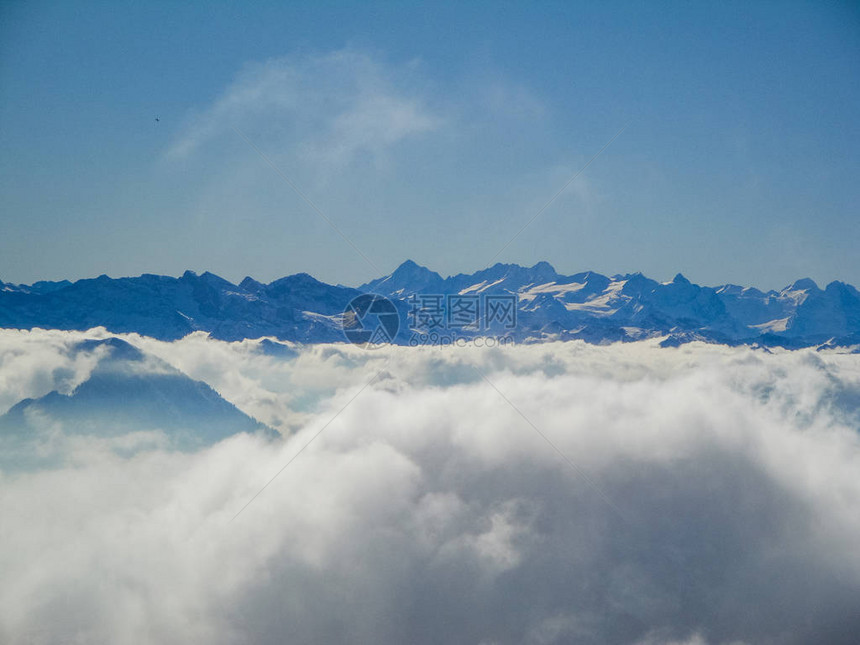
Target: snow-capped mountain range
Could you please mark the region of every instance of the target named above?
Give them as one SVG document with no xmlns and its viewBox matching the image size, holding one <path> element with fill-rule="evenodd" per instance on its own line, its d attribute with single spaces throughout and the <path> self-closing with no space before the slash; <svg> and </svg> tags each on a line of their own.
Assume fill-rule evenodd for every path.
<svg viewBox="0 0 860 645">
<path fill-rule="evenodd" d="M 545 261 L 530 267 L 500 263 L 472 274 L 460 274 L 446 278 L 409 260 L 393 272 L 356 288 L 329 285 L 302 273 L 264 284 L 247 277 L 237 285 L 208 272 L 199 275 L 189 271 L 178 278 L 146 274 L 138 277 L 113 279 L 106 276 L 74 282 L 39 282 L 29 286 L 0 283 L 0 327 L 25 329 L 34 327 L 83 330 L 101 325 L 113 332 L 134 332 L 170 341 L 201 329 L 222 340 L 268 337 L 307 343 L 343 341 L 342 314 L 351 300 L 363 293 L 376 293 L 391 298 L 402 318 L 396 342 L 407 343 L 416 330 L 409 310 L 420 295 L 516 295 L 517 325 L 505 332 L 518 342 L 579 338 L 591 342 L 627 341 L 662 336 L 666 345 L 698 340 L 736 344 L 796 347 L 830 344 L 844 346 L 860 345 L 860 292 L 850 284 L 834 281 L 821 290 L 811 279 L 802 279 L 777 292 L 733 285 L 705 287 L 694 284 L 679 274 L 670 282 L 660 283 L 637 273 L 608 277 L 594 272 L 560 275 Z M 481 327 L 464 327 L 451 332 L 462 338 L 483 334 Z"/>
</svg>

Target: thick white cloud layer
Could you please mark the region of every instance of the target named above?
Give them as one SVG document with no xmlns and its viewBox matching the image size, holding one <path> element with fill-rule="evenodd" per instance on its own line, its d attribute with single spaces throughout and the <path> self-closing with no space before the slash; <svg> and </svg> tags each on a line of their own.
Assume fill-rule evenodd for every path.
<svg viewBox="0 0 860 645">
<path fill-rule="evenodd" d="M 211 385 L 238 407 L 285 432 L 280 442 L 240 434 L 195 454 L 146 450 L 124 458 L 96 444 L 74 443 L 74 458 L 61 468 L 3 475 L 0 484 L 0 642 L 221 643 L 759 643 L 854 642 L 860 626 L 860 439 L 860 361 L 857 356 L 809 351 L 776 353 L 700 345 L 665 350 L 648 343 L 596 347 L 577 342 L 501 348 L 385 349 L 370 352 L 347 346 L 313 346 L 288 359 L 264 355 L 257 342 L 225 343 L 197 335 L 168 344 L 131 335 L 123 338 Z M 0 401 L 4 406 L 85 379 L 92 359 L 65 351 L 79 333 L 0 331 Z M 342 408 L 342 412 L 234 521 L 230 520 Z"/>
</svg>

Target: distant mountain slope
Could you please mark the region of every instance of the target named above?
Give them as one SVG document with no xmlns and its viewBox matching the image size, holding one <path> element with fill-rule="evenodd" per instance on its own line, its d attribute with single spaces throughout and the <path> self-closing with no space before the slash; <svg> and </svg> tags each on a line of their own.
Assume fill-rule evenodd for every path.
<svg viewBox="0 0 860 645">
<path fill-rule="evenodd" d="M 169 341 L 201 329 L 225 341 L 270 336 L 285 340 L 309 343 L 343 341 L 340 316 L 351 299 L 366 291 L 391 297 L 401 315 L 402 325 L 396 342 L 408 343 L 411 334 L 410 301 L 416 295 L 461 295 L 516 294 L 518 300 L 517 325 L 509 334 L 518 341 L 579 338 L 592 342 L 607 342 L 667 335 L 666 344 L 677 344 L 696 339 L 724 343 L 754 343 L 795 347 L 823 344 L 856 344 L 860 333 L 860 294 L 853 286 L 835 281 L 822 290 L 810 279 L 801 279 L 780 291 L 764 291 L 732 285 L 702 288 L 678 274 L 671 282 L 660 283 L 637 273 L 610 277 L 591 272 L 563 276 L 545 261 L 530 267 L 500 263 L 472 274 L 460 274 L 446 278 L 409 260 L 393 272 L 356 288 L 327 285 L 303 273 L 264 284 L 247 277 L 237 286 L 210 273 L 199 275 L 187 271 L 181 278 L 147 275 L 134 278 L 111 279 L 106 276 L 75 282 L 38 283 L 33 286 L 0 284 L 0 327 L 80 329 L 102 326 L 113 332 L 135 332 Z M 461 336 L 476 335 L 481 330 L 465 328 L 452 333 Z"/>
<path fill-rule="evenodd" d="M 101 356 L 88 378 L 67 395 L 54 391 L 37 399 L 23 399 L 0 418 L 0 437 L 25 438 L 46 428 L 59 427 L 63 433 L 101 437 L 114 437 L 134 432 L 162 431 L 173 447 L 185 449 L 213 443 L 238 432 L 274 432 L 243 413 L 203 382 L 194 380 L 155 357 L 148 356 L 121 339 L 111 338 L 104 340 L 89 340 L 79 343 L 74 351 L 99 352 Z"/>
<path fill-rule="evenodd" d="M 246 277 L 239 287 L 209 272 L 199 275 L 189 271 L 179 278 L 145 274 L 136 278 L 112 279 L 106 276 L 83 280 L 45 291 L 18 286 L 5 289 L 0 284 L 0 327 L 15 328 L 35 327 L 84 330 L 101 325 L 115 333 L 132 332 L 166 340 L 178 339 L 196 330 L 206 330 L 219 339 L 232 340 L 270 336 L 299 341 L 314 342 L 342 340 L 338 319 L 333 321 L 330 316 L 339 316 L 350 299 L 359 294 L 357 290 L 324 284 L 305 274 L 290 276 L 265 285 Z"/>
</svg>

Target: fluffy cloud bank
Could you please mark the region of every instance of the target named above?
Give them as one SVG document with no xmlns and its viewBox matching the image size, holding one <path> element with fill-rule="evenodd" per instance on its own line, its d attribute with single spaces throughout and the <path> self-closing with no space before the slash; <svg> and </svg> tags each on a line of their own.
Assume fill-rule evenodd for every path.
<svg viewBox="0 0 860 645">
<path fill-rule="evenodd" d="M 346 346 L 314 346 L 287 357 L 264 353 L 258 342 L 224 343 L 197 334 L 171 344 L 129 335 L 123 338 L 211 385 L 240 408 L 284 432 L 279 442 L 241 434 L 192 454 L 147 449 L 129 457 L 79 446 L 73 460 L 59 468 L 3 475 L 0 481 L 0 638 L 3 642 L 222 643 L 758 643 L 853 642 L 860 627 L 856 598 L 860 596 L 860 418 L 860 362 L 856 356 L 808 351 L 777 353 L 699 345 L 664 350 L 646 343 L 598 347 L 577 342 L 505 348 L 387 349 L 369 352 Z M 80 333 L 4 331 L 0 333 L 0 398 L 4 405 L 86 377 L 86 357 L 71 360 L 64 350 Z M 318 437 L 249 504 L 236 515 L 318 432 Z"/>
</svg>

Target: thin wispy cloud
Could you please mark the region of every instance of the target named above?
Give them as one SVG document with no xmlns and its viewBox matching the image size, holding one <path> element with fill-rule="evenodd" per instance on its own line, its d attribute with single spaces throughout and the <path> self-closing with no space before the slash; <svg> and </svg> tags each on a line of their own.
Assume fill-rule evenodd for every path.
<svg viewBox="0 0 860 645">
<path fill-rule="evenodd" d="M 277 153 L 289 148 L 305 160 L 322 168 L 339 168 L 348 164 L 358 155 L 382 156 L 387 149 L 408 138 L 436 130 L 443 125 L 443 118 L 434 112 L 419 87 L 410 87 L 410 68 L 388 65 L 364 52 L 345 50 L 326 54 L 280 58 L 248 65 L 210 106 L 191 119 L 168 151 L 168 156 L 183 157 L 192 154 L 213 139 L 230 135 L 233 126 L 260 136 L 268 149 L 274 146 Z"/>
</svg>

